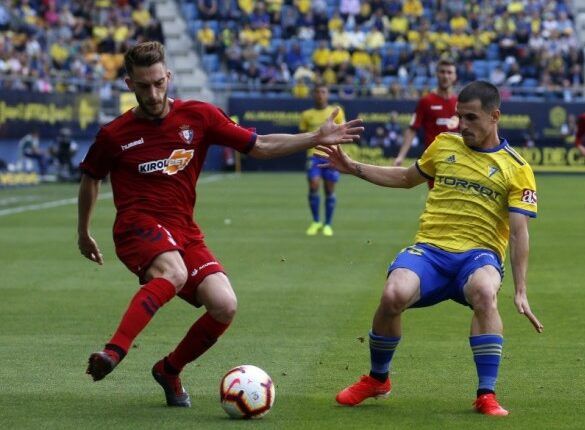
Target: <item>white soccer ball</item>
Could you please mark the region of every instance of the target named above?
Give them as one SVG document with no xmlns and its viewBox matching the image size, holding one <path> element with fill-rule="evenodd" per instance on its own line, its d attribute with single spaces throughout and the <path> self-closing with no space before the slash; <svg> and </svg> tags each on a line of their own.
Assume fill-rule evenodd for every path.
<svg viewBox="0 0 585 430">
<path fill-rule="evenodd" d="M 260 418 L 267 414 L 273 405 L 275 398 L 275 389 L 271 378 L 264 370 L 252 365 L 241 365 L 228 371 L 222 379 L 220 385 L 220 397 L 221 405 L 228 415 L 233 418 L 254 419 Z"/>
</svg>

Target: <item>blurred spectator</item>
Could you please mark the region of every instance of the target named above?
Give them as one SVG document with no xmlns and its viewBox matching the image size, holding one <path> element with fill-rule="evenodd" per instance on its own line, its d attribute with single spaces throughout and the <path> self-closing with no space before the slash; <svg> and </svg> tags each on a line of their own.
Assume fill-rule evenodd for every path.
<svg viewBox="0 0 585 430">
<path fill-rule="evenodd" d="M 37 163 L 38 173 L 42 176 L 46 176 L 49 159 L 45 151 L 40 146 L 40 137 L 38 129 L 33 129 L 30 133 L 24 136 L 19 142 L 19 149 L 21 160 L 20 160 L 23 170 L 28 170 L 26 160 L 33 160 Z"/>
<path fill-rule="evenodd" d="M 311 91 L 308 80 L 306 79 L 302 79 L 304 80 L 296 81 L 292 88 L 291 92 L 294 97 L 297 98 L 308 98 Z"/>
<path fill-rule="evenodd" d="M 375 148 L 383 148 L 388 145 L 388 140 L 385 128 L 381 126 L 376 127 L 373 135 L 369 138 L 368 146 Z"/>
<path fill-rule="evenodd" d="M 340 8 L 339 8 L 341 16 L 342 16 L 346 22 L 351 15 L 352 18 L 359 14 L 360 10 L 360 0 L 340 0 Z"/>
<path fill-rule="evenodd" d="M 218 15 L 218 4 L 217 0 L 197 0 L 197 5 L 198 15 L 200 19 L 205 21 L 209 20 L 213 20 L 217 19 Z"/>
<path fill-rule="evenodd" d="M 384 97 L 388 95 L 389 93 L 389 89 L 387 85 L 383 82 L 381 77 L 380 76 L 376 76 L 373 83 L 371 84 L 370 89 L 370 95 L 374 97 Z"/>
<path fill-rule="evenodd" d="M 477 75 L 473 69 L 473 61 L 469 60 L 464 62 L 463 67 L 459 69 L 457 73 L 459 82 L 463 84 L 477 80 Z"/>
<path fill-rule="evenodd" d="M 53 158 L 57 162 L 58 172 L 58 177 L 62 180 L 72 180 L 76 178 L 77 170 L 73 163 L 73 158 L 77 152 L 78 148 L 78 144 L 72 139 L 72 134 L 70 128 L 65 127 L 60 129 L 56 139 L 55 144 L 51 146 L 50 150 Z"/>
<path fill-rule="evenodd" d="M 197 40 L 201 45 L 205 53 L 208 54 L 214 53 L 217 49 L 217 45 L 216 36 L 214 31 L 207 21 L 202 28 L 198 30 L 197 35 Z"/>
<path fill-rule="evenodd" d="M 402 128 L 398 122 L 398 112 L 392 111 L 390 114 L 390 119 L 385 126 L 387 137 L 387 144 L 384 148 L 384 156 L 389 157 L 396 154 L 393 153 L 400 148 L 402 144 Z"/>
<path fill-rule="evenodd" d="M 500 86 L 505 82 L 506 78 L 506 74 L 503 70 L 501 66 L 496 66 L 490 71 L 489 76 L 489 81 L 493 84 L 497 86 Z"/>
</svg>

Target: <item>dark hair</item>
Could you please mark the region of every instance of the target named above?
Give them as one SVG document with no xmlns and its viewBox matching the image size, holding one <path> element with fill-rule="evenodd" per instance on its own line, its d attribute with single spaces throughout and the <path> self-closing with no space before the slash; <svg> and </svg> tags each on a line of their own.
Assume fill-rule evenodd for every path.
<svg viewBox="0 0 585 430">
<path fill-rule="evenodd" d="M 127 75 L 131 75 L 134 67 L 136 66 L 141 67 L 148 67 L 160 62 L 164 64 L 165 62 L 165 55 L 164 46 L 160 43 L 156 41 L 142 42 L 134 46 L 127 51 L 124 56 L 124 63 Z"/>
<path fill-rule="evenodd" d="M 495 109 L 499 109 L 501 101 L 499 92 L 496 86 L 486 81 L 475 81 L 466 85 L 459 94 L 458 98 L 458 102 L 467 103 L 475 100 L 479 100 L 484 111 L 489 112 Z"/>
<path fill-rule="evenodd" d="M 437 70 L 442 66 L 449 66 L 457 68 L 456 67 L 456 63 L 451 58 L 445 57 L 446 58 L 442 58 L 437 62 L 436 66 L 436 70 Z"/>
<path fill-rule="evenodd" d="M 323 82 L 316 82 L 313 87 L 313 91 L 315 91 L 321 88 L 324 88 L 328 90 L 329 88 L 327 84 Z"/>
</svg>

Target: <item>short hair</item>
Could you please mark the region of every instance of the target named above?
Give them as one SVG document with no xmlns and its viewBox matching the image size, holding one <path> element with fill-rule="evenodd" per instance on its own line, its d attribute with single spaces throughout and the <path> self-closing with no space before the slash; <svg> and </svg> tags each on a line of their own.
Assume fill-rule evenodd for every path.
<svg viewBox="0 0 585 430">
<path fill-rule="evenodd" d="M 315 83 L 313 87 L 313 91 L 315 91 L 319 89 L 324 88 L 328 90 L 329 90 L 329 88 L 327 84 L 323 82 L 317 82 L 319 83 Z"/>
<path fill-rule="evenodd" d="M 467 103 L 476 100 L 480 101 L 482 109 L 487 112 L 500 108 L 501 100 L 499 91 L 496 86 L 486 81 L 480 81 L 475 81 L 468 84 L 462 89 L 458 96 L 458 102 Z"/>
<path fill-rule="evenodd" d="M 154 41 L 140 43 L 134 46 L 127 51 L 124 56 L 124 64 L 127 74 L 131 75 L 135 66 L 142 67 L 148 67 L 160 62 L 161 63 L 165 64 L 165 52 L 164 47 L 160 42 Z"/>
<path fill-rule="evenodd" d="M 437 62 L 436 66 L 436 70 L 437 70 L 442 66 L 455 67 L 456 69 L 456 64 L 454 60 L 450 58 L 442 58 Z"/>
</svg>

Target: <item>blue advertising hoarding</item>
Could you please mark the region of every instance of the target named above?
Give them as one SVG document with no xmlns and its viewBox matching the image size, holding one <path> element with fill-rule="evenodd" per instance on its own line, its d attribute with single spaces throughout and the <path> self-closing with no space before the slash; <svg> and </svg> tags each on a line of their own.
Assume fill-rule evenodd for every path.
<svg viewBox="0 0 585 430">
<path fill-rule="evenodd" d="M 505 138 L 523 155 L 536 171 L 585 172 L 585 158 L 581 157 L 574 145 L 574 128 L 571 124 L 575 117 L 585 111 L 585 104 L 567 103 L 506 101 L 502 105 L 502 114 L 500 122 L 500 135 Z M 289 132 L 293 133 L 297 132 L 301 111 L 312 107 L 312 99 L 233 97 L 229 101 L 229 113 L 242 125 L 248 127 L 256 127 L 261 134 Z M 396 111 L 399 124 L 403 129 L 408 126 L 417 101 L 406 101 L 371 99 L 331 101 L 342 105 L 348 119 L 359 117 L 365 121 L 366 129 L 363 140 L 358 147 L 349 148 L 352 155 L 364 161 L 379 164 L 387 164 L 390 160 L 384 157 L 381 148 L 371 148 L 366 144 L 377 126 L 383 126 L 390 120 L 391 112 Z M 243 160 L 243 169 L 256 170 L 303 170 L 306 158 L 300 153 L 278 160 L 255 160 L 248 158 Z M 414 158 L 419 156 L 422 151 L 422 145 L 418 145 L 409 151 L 409 157 Z M 394 156 L 394 152 L 386 155 Z"/>
</svg>

